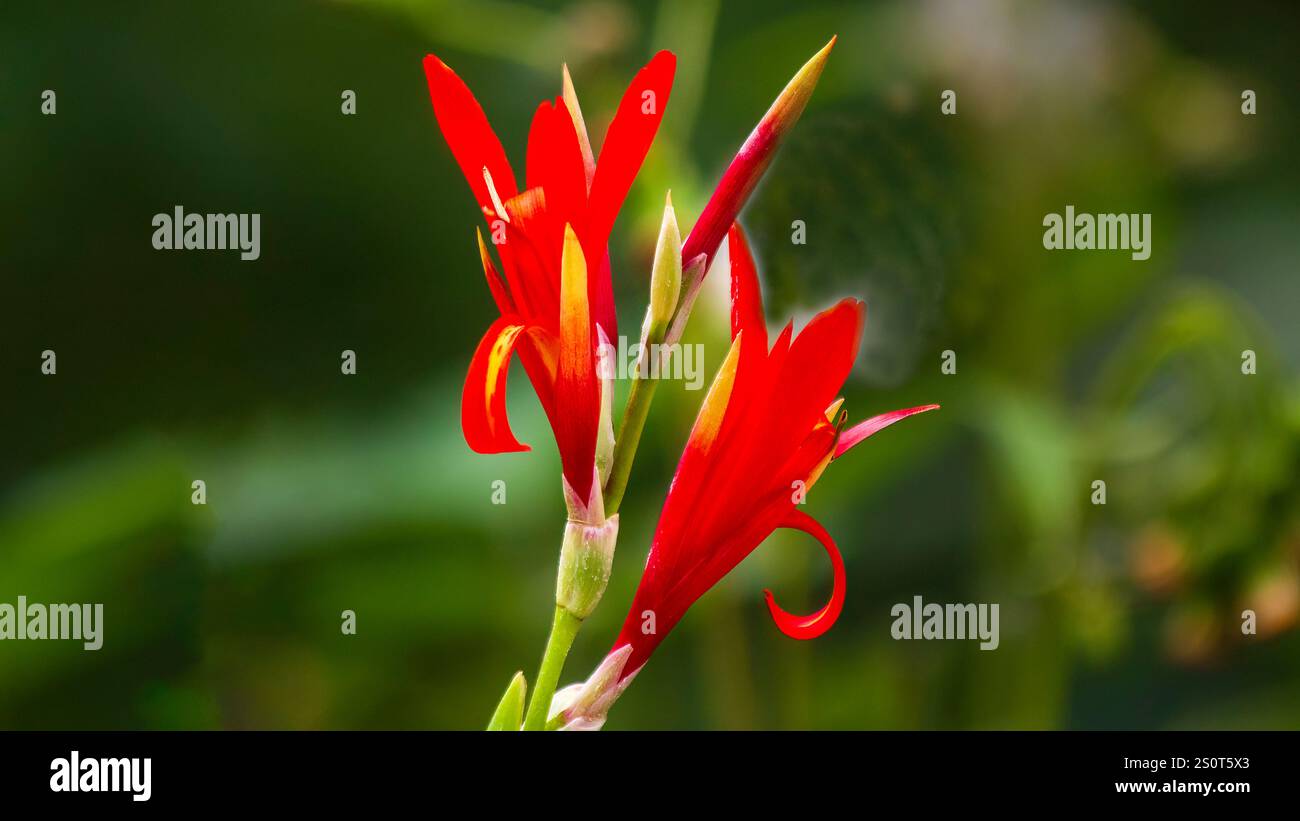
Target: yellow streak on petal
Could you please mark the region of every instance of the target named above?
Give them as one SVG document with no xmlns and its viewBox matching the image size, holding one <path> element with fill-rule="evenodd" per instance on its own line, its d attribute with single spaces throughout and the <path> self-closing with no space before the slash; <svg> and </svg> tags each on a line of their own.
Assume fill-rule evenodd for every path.
<svg viewBox="0 0 1300 821">
<path fill-rule="evenodd" d="M 844 402 L 844 398 L 840 397 L 826 409 L 825 414 L 827 421 L 833 424 L 835 421 L 835 416 Z"/>
<path fill-rule="evenodd" d="M 561 356 L 560 373 L 582 374 L 588 365 L 584 360 L 591 355 L 590 316 L 588 301 L 587 268 L 581 245 L 571 226 L 566 223 L 561 264 L 561 294 L 560 317 Z"/>
<path fill-rule="evenodd" d="M 516 337 L 524 330 L 525 325 L 511 325 L 504 328 L 494 341 L 489 353 L 484 382 L 484 407 L 495 408 L 497 389 L 502 371 L 508 368 Z M 490 413 L 487 420 L 489 428 L 493 435 L 497 434 L 500 421 L 495 414 Z M 502 390 L 505 385 L 501 383 Z"/>
<path fill-rule="evenodd" d="M 566 106 L 569 111 L 574 124 L 583 158 L 586 182 L 586 186 L 589 194 L 594 175 L 596 165 L 592 147 L 573 83 L 566 63 L 562 71 L 562 96 Z"/>
<path fill-rule="evenodd" d="M 495 274 L 495 266 L 488 251 L 487 247 L 482 235 L 481 229 L 476 227 L 475 232 L 480 255 L 481 261 L 485 270 L 490 270 Z"/>
<path fill-rule="evenodd" d="M 743 330 L 735 338 L 723 363 L 720 367 L 700 410 L 687 444 L 687 448 L 707 452 L 717 437 L 723 419 L 733 390 Z"/>
<path fill-rule="evenodd" d="M 804 490 L 805 494 L 813 487 L 832 460 L 833 452 L 833 447 L 828 451 L 823 459 L 814 467 L 806 481 Z"/>
</svg>

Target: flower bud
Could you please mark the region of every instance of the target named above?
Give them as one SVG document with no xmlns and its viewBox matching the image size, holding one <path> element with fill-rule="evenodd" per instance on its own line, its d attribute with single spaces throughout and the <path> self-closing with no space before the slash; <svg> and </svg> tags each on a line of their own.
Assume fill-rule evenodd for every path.
<svg viewBox="0 0 1300 821">
<path fill-rule="evenodd" d="M 523 721 L 527 690 L 527 682 L 522 671 L 518 671 L 510 682 L 487 727 L 487 731 L 512 731 L 519 730 Z"/>
<path fill-rule="evenodd" d="M 557 578 L 556 603 L 578 619 L 584 619 L 594 611 L 608 585 L 618 533 L 618 518 L 617 514 L 600 524 L 591 524 L 572 520 L 566 523 Z"/>
<path fill-rule="evenodd" d="M 649 309 L 643 343 L 652 343 L 662 340 L 663 334 L 677 307 L 682 281 L 682 242 L 669 193 L 667 200 L 653 263 Z"/>
<path fill-rule="evenodd" d="M 767 168 L 784 137 L 801 116 L 817 84 L 836 38 L 832 38 L 825 47 L 810 59 L 793 77 L 746 140 L 730 164 L 686 240 L 683 255 L 688 261 L 700 254 L 705 255 L 710 264 L 727 232 Z"/>
<path fill-rule="evenodd" d="M 609 709 L 631 683 L 639 671 L 635 670 L 625 676 L 623 672 L 632 651 L 631 645 L 624 645 L 606 656 L 587 681 L 566 687 L 556 692 L 551 703 L 548 722 L 563 730 L 599 730 L 605 723 Z"/>
</svg>

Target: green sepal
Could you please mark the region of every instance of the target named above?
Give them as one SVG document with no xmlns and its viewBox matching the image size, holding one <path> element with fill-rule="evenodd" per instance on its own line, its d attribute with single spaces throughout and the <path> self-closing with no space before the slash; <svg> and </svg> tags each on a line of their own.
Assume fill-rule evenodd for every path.
<svg viewBox="0 0 1300 821">
<path fill-rule="evenodd" d="M 486 729 L 490 731 L 519 731 L 522 725 L 526 700 L 527 684 L 524 674 L 520 671 L 515 674 L 505 691 Z"/>
</svg>

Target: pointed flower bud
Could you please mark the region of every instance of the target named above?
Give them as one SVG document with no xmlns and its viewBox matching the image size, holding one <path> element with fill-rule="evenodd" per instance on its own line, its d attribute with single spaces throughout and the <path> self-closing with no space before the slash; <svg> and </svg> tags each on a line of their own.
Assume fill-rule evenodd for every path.
<svg viewBox="0 0 1300 821">
<path fill-rule="evenodd" d="M 711 262 L 727 232 L 770 163 L 782 139 L 800 117 L 818 82 L 830 52 L 836 41 L 834 36 L 826 46 L 809 60 L 790 81 L 752 132 L 730 164 L 687 239 L 682 254 L 684 259 L 691 260 L 701 253 Z"/>
<path fill-rule="evenodd" d="M 566 524 L 557 578 L 556 603 L 578 619 L 584 619 L 594 611 L 608 585 L 618 533 L 618 514 L 599 524 L 570 521 Z"/>
<path fill-rule="evenodd" d="M 487 731 L 515 731 L 520 729 L 524 714 L 527 685 L 523 672 L 519 670 L 510 682 L 487 727 Z"/>
<path fill-rule="evenodd" d="M 643 343 L 661 342 L 665 330 L 675 311 L 680 294 L 682 279 L 682 251 L 681 238 L 670 195 L 667 199 L 653 263 L 649 309 Z"/>
</svg>

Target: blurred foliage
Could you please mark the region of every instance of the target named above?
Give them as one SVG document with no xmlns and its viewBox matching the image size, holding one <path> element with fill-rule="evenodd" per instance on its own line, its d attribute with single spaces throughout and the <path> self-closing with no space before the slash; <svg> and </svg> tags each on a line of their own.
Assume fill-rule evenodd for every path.
<svg viewBox="0 0 1300 821">
<path fill-rule="evenodd" d="M 515 669 L 532 676 L 549 622 L 562 510 L 551 434 L 525 381 L 511 385 L 512 422 L 533 453 L 483 458 L 467 451 L 458 428 L 459 380 L 492 311 L 472 242 L 476 210 L 432 119 L 419 59 L 435 50 L 474 88 L 518 168 L 535 103 L 558 93 L 560 64 L 568 61 L 593 135 L 601 134 L 628 78 L 656 48 L 676 50 L 680 69 L 662 132 L 614 233 L 615 284 L 626 329 L 639 319 L 664 190 L 689 226 L 727 160 L 791 72 L 834 32 L 841 36 L 817 95 L 746 212 L 773 320 L 805 317 L 843 293 L 868 299 L 868 331 L 845 404 L 853 417 L 933 401 L 945 409 L 892 429 L 829 470 L 808 502 L 844 550 L 851 592 L 840 623 L 815 643 L 788 642 L 772 628 L 759 592 L 769 585 L 790 609 L 819 605 L 829 579 L 819 552 L 798 535 L 778 534 L 697 605 L 613 711 L 610 728 L 765 727 L 1300 727 L 1300 363 L 1296 39 L 1300 25 L 1288 3 L 1190 9 L 1181 3 L 977 2 L 430 2 L 423 0 L 192 4 L 8 3 L 0 12 L 0 160 L 3 164 L 0 329 L 5 425 L 0 474 L 0 599 L 105 603 L 105 647 L 91 654 L 72 642 L 0 642 L 0 727 L 481 728 Z M 662 498 L 701 396 L 670 382 L 659 392 L 628 492 L 612 586 L 575 647 L 565 679 L 584 677 L 609 648 L 635 586 Z M 175 206 L 262 213 L 263 258 L 153 252 L 149 218 Z M 1070 204 L 1085 212 L 1153 212 L 1153 257 L 1043 251 L 1041 218 Z M 919 594 L 929 601 L 1001 603 L 1001 648 L 983 653 L 971 642 L 893 642 L 888 609 Z M 725 347 L 725 278 L 714 273 L 689 331 L 712 371 Z M 339 351 L 358 351 L 359 375 L 339 376 Z M 58 377 L 40 376 L 39 351 L 58 351 Z M 958 116 L 939 116 L 939 93 L 958 90 Z M 358 92 L 358 116 L 339 115 L 343 88 Z M 1239 113 L 1241 88 L 1258 92 L 1259 114 Z M 58 115 L 38 114 L 44 88 L 58 91 Z M 188 503 L 193 478 L 207 481 L 207 507 Z M 1257 611 L 1259 635 L 1240 635 L 1244 608 Z M 957 352 L 957 375 L 939 374 L 943 350 Z M 1242 350 L 1257 352 L 1258 374 L 1241 375 Z M 357 636 L 338 629 L 345 609 L 357 611 Z M 1107 505 L 1091 504 L 1093 480 L 1107 481 Z M 808 244 L 791 245 L 792 221 L 805 221 Z M 496 479 L 507 482 L 507 505 L 490 503 Z"/>
</svg>

